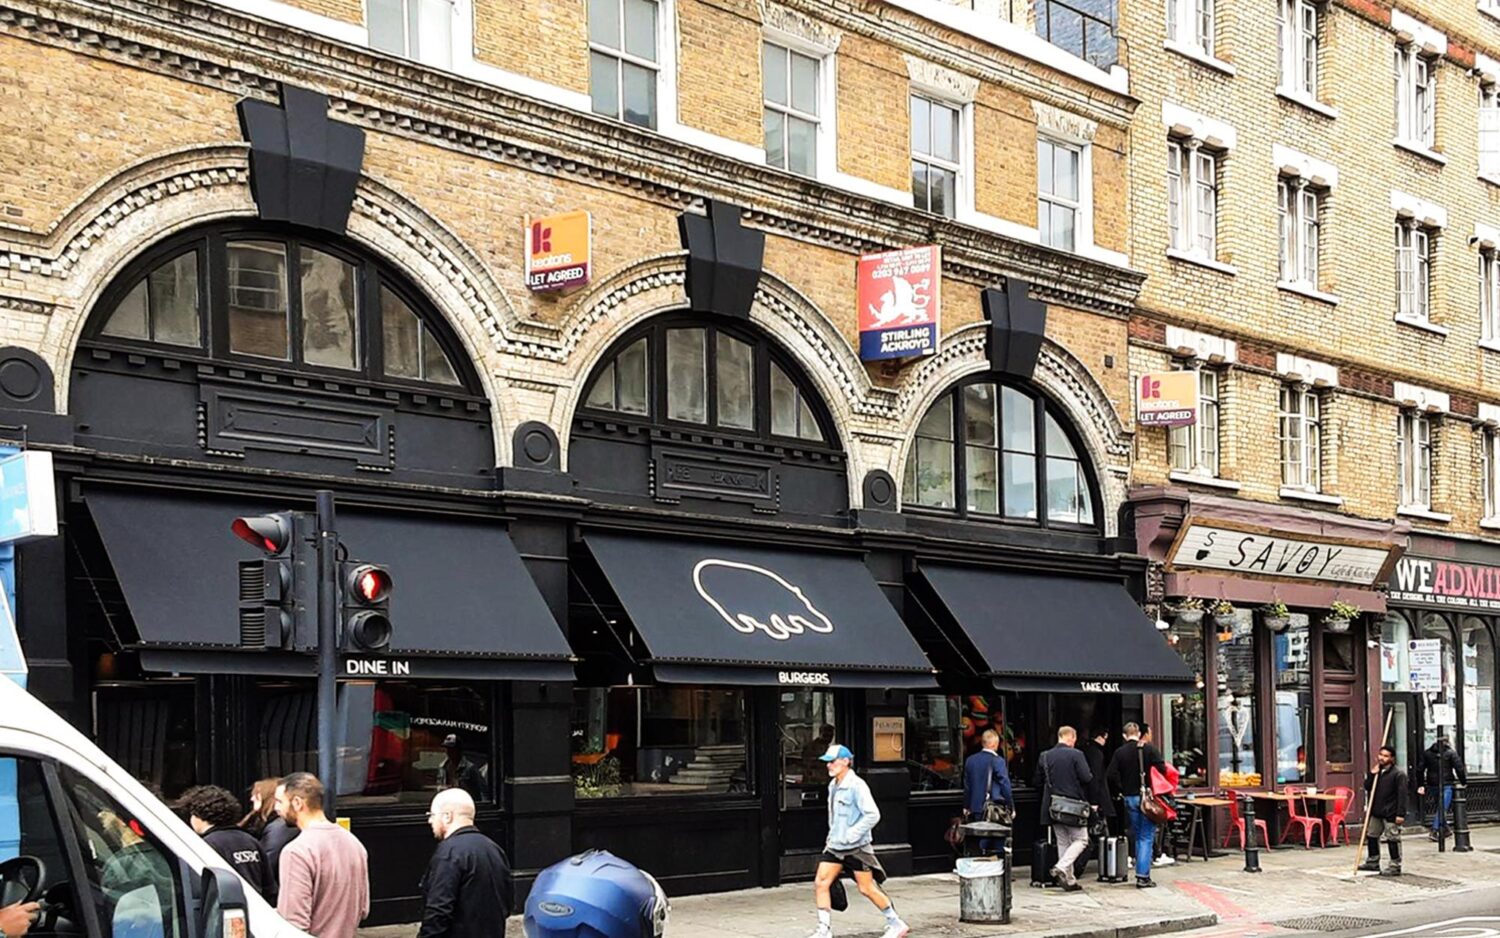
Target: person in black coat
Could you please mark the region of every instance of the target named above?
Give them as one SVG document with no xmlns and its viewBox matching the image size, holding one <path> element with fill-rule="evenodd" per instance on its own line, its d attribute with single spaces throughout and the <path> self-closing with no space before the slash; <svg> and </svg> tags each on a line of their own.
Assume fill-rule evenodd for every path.
<svg viewBox="0 0 1500 938">
<path fill-rule="evenodd" d="M 1042 789 L 1041 810 L 1041 824 L 1051 826 L 1059 854 L 1056 866 L 1050 871 L 1053 877 L 1067 892 L 1080 889 L 1075 876 L 1075 864 L 1088 844 L 1088 823 L 1081 826 L 1059 823 L 1051 818 L 1053 796 L 1067 797 L 1088 802 L 1093 776 L 1084 755 L 1075 748 L 1077 735 L 1072 726 L 1059 727 L 1057 745 L 1040 756 L 1033 778 L 1033 785 Z"/>
<path fill-rule="evenodd" d="M 1104 747 L 1108 738 L 1108 730 L 1101 728 L 1097 728 L 1091 731 L 1091 738 L 1083 745 L 1083 752 L 1093 777 L 1090 788 L 1089 800 L 1102 817 L 1113 818 L 1115 813 L 1106 777 L 1107 764 Z"/>
<path fill-rule="evenodd" d="M 1425 795 L 1430 788 L 1440 801 L 1440 806 L 1433 814 L 1429 839 L 1438 840 L 1440 828 L 1446 826 L 1446 816 L 1452 805 L 1455 781 L 1466 786 L 1468 782 L 1466 770 L 1447 736 L 1439 736 L 1431 746 L 1422 753 L 1422 778 L 1417 789 L 1418 795 Z"/>
<path fill-rule="evenodd" d="M 424 900 L 424 911 L 417 938 L 490 938 L 503 932 L 510 910 L 511 872 L 505 854 L 493 841 L 474 826 L 475 804 L 471 795 L 461 787 L 441 791 L 433 800 L 428 818 L 434 835 L 439 842 L 421 883 Z"/>
<path fill-rule="evenodd" d="M 1107 777 L 1110 790 L 1120 797 L 1125 806 L 1134 853 L 1137 887 L 1148 888 L 1155 884 L 1150 875 L 1154 851 L 1156 825 L 1144 816 L 1140 810 L 1142 774 L 1148 777 L 1151 769 L 1156 767 L 1165 777 L 1166 767 L 1161 754 L 1149 741 L 1149 726 L 1130 722 L 1122 728 L 1127 741 L 1116 751 L 1110 762 Z"/>
<path fill-rule="evenodd" d="M 262 851 L 266 861 L 267 877 L 267 890 L 265 894 L 268 901 L 274 904 L 279 895 L 279 880 L 280 858 L 283 849 L 299 835 L 300 829 L 287 823 L 284 818 L 278 815 L 267 822 L 259 840 Z"/>
<path fill-rule="evenodd" d="M 233 794 L 219 786 L 196 786 L 183 793 L 174 806 L 180 813 L 185 814 L 194 830 L 258 893 L 265 894 L 267 873 L 265 859 L 258 840 L 248 832 L 237 826 L 243 808 Z"/>
<path fill-rule="evenodd" d="M 1396 765 L 1394 748 L 1383 745 L 1379 751 L 1377 763 L 1371 770 L 1364 783 L 1364 789 L 1372 800 L 1369 806 L 1370 820 L 1365 831 L 1367 858 L 1358 869 L 1368 871 L 1378 871 L 1387 876 L 1401 876 L 1401 827 L 1404 823 L 1408 812 L 1408 780 L 1405 770 Z M 1391 861 L 1386 870 L 1380 871 L 1379 852 L 1379 844 L 1386 842 Z"/>
</svg>

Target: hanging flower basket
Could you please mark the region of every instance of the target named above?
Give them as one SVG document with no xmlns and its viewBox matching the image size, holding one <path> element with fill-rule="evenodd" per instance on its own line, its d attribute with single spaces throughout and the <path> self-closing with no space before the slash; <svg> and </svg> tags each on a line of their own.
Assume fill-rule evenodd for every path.
<svg viewBox="0 0 1500 938">
<path fill-rule="evenodd" d="M 1221 631 L 1229 631 L 1237 624 L 1237 616 L 1233 605 L 1226 601 L 1220 600 L 1212 605 L 1210 610 L 1216 625 Z"/>
<path fill-rule="evenodd" d="M 1195 626 L 1201 623 L 1205 613 L 1200 599 L 1188 598 L 1176 605 L 1173 611 L 1176 622 L 1185 626 Z"/>
<path fill-rule="evenodd" d="M 1333 633 L 1346 633 L 1349 631 L 1351 620 L 1347 618 L 1330 616 L 1324 619 L 1323 623 L 1326 631 Z"/>
<path fill-rule="evenodd" d="M 1289 627 L 1290 619 L 1286 616 L 1267 616 L 1263 618 L 1263 623 L 1268 630 L 1274 633 L 1282 633 Z"/>
<path fill-rule="evenodd" d="M 1349 631 L 1351 621 L 1363 612 L 1360 608 L 1352 604 L 1336 601 L 1331 606 L 1323 621 L 1325 630 L 1335 633 L 1345 633 Z"/>
</svg>

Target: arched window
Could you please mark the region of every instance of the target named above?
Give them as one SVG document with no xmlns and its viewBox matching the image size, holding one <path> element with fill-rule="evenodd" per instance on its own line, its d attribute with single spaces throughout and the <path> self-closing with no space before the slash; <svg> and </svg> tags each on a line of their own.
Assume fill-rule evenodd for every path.
<svg viewBox="0 0 1500 938">
<path fill-rule="evenodd" d="M 968 517 L 989 517 L 1050 525 L 1094 527 L 1097 521 L 1096 499 L 1090 467 L 1081 453 L 1076 436 L 1060 412 L 1036 391 L 986 380 L 968 382 L 944 394 L 920 421 L 906 465 L 904 499 L 912 507 L 951 510 Z"/>
<path fill-rule="evenodd" d="M 195 350 L 207 357 L 269 366 L 358 376 L 373 380 L 458 387 L 471 383 L 456 345 L 410 287 L 378 261 L 341 241 L 312 240 L 280 228 L 222 226 L 174 237 L 139 259 L 107 298 L 90 338 L 100 344 L 150 344 L 190 357 Z"/>
<path fill-rule="evenodd" d="M 627 337 L 594 373 L 584 398 L 583 411 L 663 425 L 708 429 L 732 435 L 793 440 L 822 447 L 831 439 L 818 397 L 796 377 L 794 368 L 760 334 L 728 324 L 708 324 L 695 320 L 673 317 L 653 322 Z"/>
<path fill-rule="evenodd" d="M 1468 773 L 1494 775 L 1496 766 L 1495 755 L 1496 737 L 1494 704 L 1495 696 L 1495 650 L 1487 623 L 1478 617 L 1466 617 L 1463 621 L 1462 651 L 1463 657 L 1463 753 Z"/>
<path fill-rule="evenodd" d="M 1435 705 L 1442 704 L 1449 708 L 1448 712 L 1456 714 L 1456 666 L 1453 631 L 1449 620 L 1446 616 L 1435 614 L 1424 614 L 1421 618 L 1421 631 L 1423 639 L 1437 639 L 1441 644 L 1442 693 L 1425 695 L 1424 746 L 1431 746 L 1439 735 L 1446 735 L 1453 738 L 1457 727 L 1451 723 L 1438 723 Z"/>
</svg>

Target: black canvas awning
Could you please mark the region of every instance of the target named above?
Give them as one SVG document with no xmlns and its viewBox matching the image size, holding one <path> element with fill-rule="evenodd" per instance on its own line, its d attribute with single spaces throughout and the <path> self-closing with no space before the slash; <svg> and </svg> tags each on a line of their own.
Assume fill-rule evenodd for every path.
<svg viewBox="0 0 1500 938">
<path fill-rule="evenodd" d="M 573 680 L 572 652 L 503 527 L 437 517 L 340 510 L 337 517 L 340 539 L 352 557 L 388 567 L 395 585 L 390 602 L 393 636 L 388 654 L 345 659 L 340 674 L 358 677 L 394 676 L 534 680 Z M 255 559 L 258 554 L 229 530 L 234 517 L 285 508 L 247 501 L 179 496 L 158 491 L 85 490 L 85 498 L 136 626 L 143 665 L 152 670 L 291 675 L 312 675 L 314 656 L 304 653 L 244 650 L 240 647 L 237 561 Z"/>
<path fill-rule="evenodd" d="M 658 681 L 677 683 L 917 688 L 934 686 L 933 669 L 862 561 L 855 556 L 592 532 L 584 539 L 649 652 L 649 662 Z"/>
<path fill-rule="evenodd" d="M 923 564 L 920 571 L 979 656 L 996 686 L 1002 690 L 1068 692 L 1170 693 L 1193 689 L 1195 678 L 1118 581 L 1105 580 Z"/>
</svg>

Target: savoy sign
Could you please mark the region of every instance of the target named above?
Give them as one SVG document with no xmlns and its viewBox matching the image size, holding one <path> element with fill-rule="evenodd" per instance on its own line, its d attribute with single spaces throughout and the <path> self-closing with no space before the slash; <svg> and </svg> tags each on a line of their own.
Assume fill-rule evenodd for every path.
<svg viewBox="0 0 1500 938">
<path fill-rule="evenodd" d="M 1184 527 L 1169 558 L 1172 569 L 1199 568 L 1262 576 L 1319 581 L 1370 587 L 1380 581 L 1393 549 L 1387 545 L 1361 544 L 1237 527 L 1223 523 L 1190 521 Z"/>
</svg>

